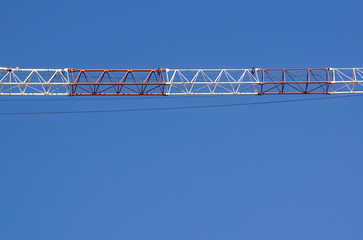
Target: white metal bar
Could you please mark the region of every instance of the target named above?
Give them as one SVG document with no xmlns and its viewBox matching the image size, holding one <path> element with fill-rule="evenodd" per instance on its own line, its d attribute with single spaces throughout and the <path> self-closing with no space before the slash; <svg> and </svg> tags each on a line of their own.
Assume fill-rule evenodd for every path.
<svg viewBox="0 0 363 240">
<path fill-rule="evenodd" d="M 68 75 L 68 69 L 30 69 L 8 68 L 0 67 L 0 95 L 9 95 L 20 96 L 33 95 L 50 95 L 48 96 L 56 95 L 54 96 L 70 95 L 69 86 L 70 88 L 70 81 Z"/>
<path fill-rule="evenodd" d="M 168 86 L 166 95 L 224 95 L 222 94 L 231 95 L 241 95 L 248 94 L 253 95 L 258 94 L 256 85 L 259 84 L 259 78 L 257 72 L 253 76 L 251 73 L 252 69 L 166 69 L 167 81 Z"/>
</svg>

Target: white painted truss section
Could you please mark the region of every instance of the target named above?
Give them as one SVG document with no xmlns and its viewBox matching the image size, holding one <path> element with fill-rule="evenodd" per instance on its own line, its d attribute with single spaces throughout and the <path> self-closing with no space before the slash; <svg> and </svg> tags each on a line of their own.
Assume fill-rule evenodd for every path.
<svg viewBox="0 0 363 240">
<path fill-rule="evenodd" d="M 66 95 L 70 95 L 69 88 L 70 83 L 67 69 L 30 69 L 8 68 L 0 68 L 0 95 Z"/>
<path fill-rule="evenodd" d="M 259 79 L 257 73 L 258 69 L 166 69 L 166 82 L 167 86 L 166 91 L 166 95 L 240 95 L 254 95 L 258 94 L 258 89 Z"/>
<path fill-rule="evenodd" d="M 331 94 L 346 94 L 363 93 L 363 68 L 329 68 L 332 72 L 331 87 L 331 91 L 330 89 Z"/>
</svg>

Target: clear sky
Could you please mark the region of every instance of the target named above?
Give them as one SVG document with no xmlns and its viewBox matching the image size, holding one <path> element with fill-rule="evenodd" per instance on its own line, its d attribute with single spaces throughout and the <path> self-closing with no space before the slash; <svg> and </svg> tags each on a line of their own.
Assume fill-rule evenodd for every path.
<svg viewBox="0 0 363 240">
<path fill-rule="evenodd" d="M 328 100 L 210 109 L 66 115 L 0 116 L 1 129 L 0 148 L 0 240 L 122 239 L 143 240 L 158 240 L 277 239 L 282 240 L 331 239 L 363 239 L 363 137 L 363 96 Z M 362 43 L 363 1 L 335 1 L 196 1 L 96 1 L 64 0 L 60 1 L 10 1 L 1 3 L 0 66 L 30 68 L 159 68 L 249 68 L 253 66 L 266 68 L 297 67 L 362 67 L 363 53 Z M 96 110 L 220 104 L 299 99 L 305 96 L 168 97 L 120 97 L 81 101 L 76 98 L 61 101 L 59 97 L 0 97 L 0 112 Z M 26 101 L 29 99 L 44 99 L 40 101 Z"/>
</svg>

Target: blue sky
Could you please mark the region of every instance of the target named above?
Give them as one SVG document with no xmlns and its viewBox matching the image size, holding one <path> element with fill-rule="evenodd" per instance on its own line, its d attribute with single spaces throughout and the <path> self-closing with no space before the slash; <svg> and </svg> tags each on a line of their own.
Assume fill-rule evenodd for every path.
<svg viewBox="0 0 363 240">
<path fill-rule="evenodd" d="M 68 115 L 0 116 L 2 127 L 0 145 L 0 239 L 132 239 L 141 240 L 159 239 L 363 239 L 363 213 L 361 184 L 363 180 L 362 97 L 303 102 L 209 109 Z M 14 1 L 2 4 L 0 66 L 31 68 L 159 68 L 249 68 L 253 66 L 267 68 L 296 67 L 362 67 L 362 1 L 222 1 L 66 1 Z M 108 100 L 65 100 L 49 101 L 50 97 L 37 98 L 45 101 L 26 101 L 35 98 L 4 97 L 0 99 L 0 112 L 93 110 L 221 104 L 298 99 L 305 96 L 166 97 L 119 97 Z"/>
</svg>

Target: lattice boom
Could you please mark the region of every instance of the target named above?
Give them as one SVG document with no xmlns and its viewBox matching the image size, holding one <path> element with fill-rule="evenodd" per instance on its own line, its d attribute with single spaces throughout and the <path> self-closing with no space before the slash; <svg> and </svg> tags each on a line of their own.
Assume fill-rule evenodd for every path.
<svg viewBox="0 0 363 240">
<path fill-rule="evenodd" d="M 66 95 L 75 96 L 104 95 L 254 95 L 277 94 L 342 94 L 363 93 L 363 68 L 332 68 L 310 69 L 75 69 L 71 68 L 57 69 L 34 69 L 0 68 L 0 95 Z"/>
</svg>

